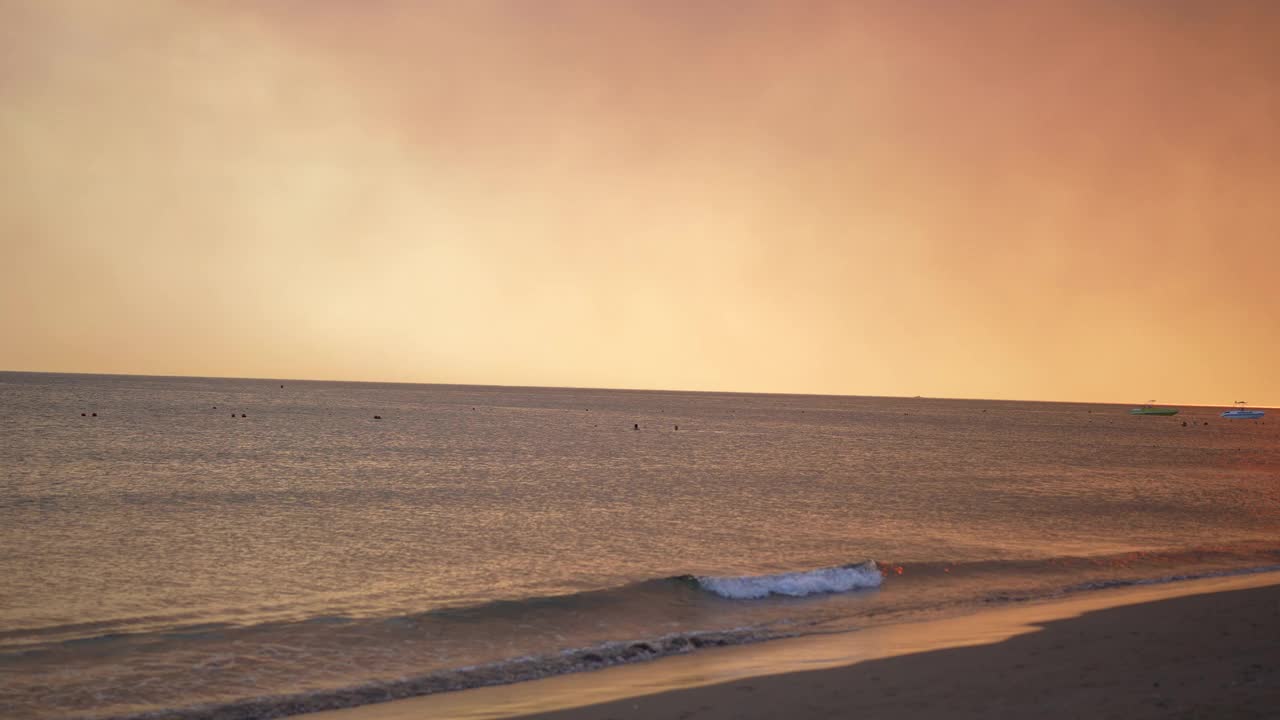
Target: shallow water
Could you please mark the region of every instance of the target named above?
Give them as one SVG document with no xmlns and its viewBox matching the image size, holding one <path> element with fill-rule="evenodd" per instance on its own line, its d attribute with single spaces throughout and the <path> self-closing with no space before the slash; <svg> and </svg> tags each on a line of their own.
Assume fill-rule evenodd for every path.
<svg viewBox="0 0 1280 720">
<path fill-rule="evenodd" d="M 1220 419 L 1215 408 L 1186 408 L 1176 417 L 1131 417 L 1122 406 L 947 400 L 547 389 L 0 373 L 0 715 L 31 718 L 104 717 L 206 705 L 191 715 L 279 712 L 530 677 L 697 648 L 890 621 L 957 607 L 1090 589 L 1112 583 L 1238 571 L 1280 564 L 1280 425 Z"/>
</svg>

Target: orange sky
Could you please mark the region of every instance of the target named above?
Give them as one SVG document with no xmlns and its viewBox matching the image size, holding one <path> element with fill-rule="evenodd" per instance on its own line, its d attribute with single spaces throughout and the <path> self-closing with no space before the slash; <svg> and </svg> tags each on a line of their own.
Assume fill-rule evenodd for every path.
<svg viewBox="0 0 1280 720">
<path fill-rule="evenodd" d="M 1280 404 L 1280 3 L 1153 0 L 1041 3 L 647 1 L 182 3 L 172 1 L 0 0 L 0 369 L 1072 400 Z"/>
</svg>

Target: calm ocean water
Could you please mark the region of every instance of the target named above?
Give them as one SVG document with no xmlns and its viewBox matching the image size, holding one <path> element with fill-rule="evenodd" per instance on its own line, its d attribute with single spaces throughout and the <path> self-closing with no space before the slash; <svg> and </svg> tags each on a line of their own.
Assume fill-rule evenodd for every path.
<svg viewBox="0 0 1280 720">
<path fill-rule="evenodd" d="M 856 627 L 1130 583 L 1280 566 L 1280 417 L 1255 421 L 1225 421 L 1211 408 L 1186 408 L 1176 417 L 1130 417 L 1125 406 L 1074 404 L 0 373 L 0 716 L 18 718 L 263 717 L 541 676 L 719 645 Z"/>
</svg>

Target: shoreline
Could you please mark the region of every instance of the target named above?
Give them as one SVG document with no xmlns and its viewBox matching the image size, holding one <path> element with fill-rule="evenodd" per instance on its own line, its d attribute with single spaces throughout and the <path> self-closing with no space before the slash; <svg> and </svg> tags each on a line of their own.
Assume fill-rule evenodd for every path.
<svg viewBox="0 0 1280 720">
<path fill-rule="evenodd" d="M 548 720 L 584 720 L 597 717 L 702 718 L 853 715 L 884 717 L 988 716 L 993 712 L 1032 713 L 1056 717 L 1095 717 L 1123 706 L 1117 717 L 1165 717 L 1185 711 L 1213 709 L 1213 716 L 1265 717 L 1280 690 L 1280 598 L 1280 571 L 1192 580 L 1161 585 L 1115 588 L 956 616 L 710 650 L 645 662 L 506 685 L 485 687 L 307 714 L 316 720 L 379 720 L 541 718 Z"/>
</svg>

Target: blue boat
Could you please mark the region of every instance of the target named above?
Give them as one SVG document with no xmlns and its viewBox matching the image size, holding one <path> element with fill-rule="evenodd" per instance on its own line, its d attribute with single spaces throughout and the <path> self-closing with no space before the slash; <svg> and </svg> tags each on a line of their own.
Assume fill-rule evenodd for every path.
<svg viewBox="0 0 1280 720">
<path fill-rule="evenodd" d="M 1221 417 L 1231 419 L 1257 419 L 1261 418 L 1265 415 L 1265 411 L 1240 408 L 1240 409 L 1229 410 L 1221 413 Z M 1244 405 L 1246 401 L 1236 401 L 1236 405 Z"/>
</svg>

